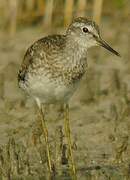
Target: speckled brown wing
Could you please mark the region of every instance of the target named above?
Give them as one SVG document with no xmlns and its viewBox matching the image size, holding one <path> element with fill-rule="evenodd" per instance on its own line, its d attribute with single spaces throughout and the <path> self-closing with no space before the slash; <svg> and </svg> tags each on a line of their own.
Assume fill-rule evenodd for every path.
<svg viewBox="0 0 130 180">
<path fill-rule="evenodd" d="M 33 44 L 34 45 L 30 46 L 25 54 L 23 61 L 21 65 L 21 67 L 18 73 L 18 82 L 21 81 L 26 81 L 26 75 L 30 67 L 32 69 L 38 68 L 38 66 L 45 66 L 46 63 L 44 63 L 45 61 L 45 53 L 48 57 L 50 53 L 55 52 L 53 53 L 60 51 L 63 47 L 64 49 L 65 40 L 65 36 L 63 35 L 51 35 L 40 39 Z M 55 59 L 51 58 L 50 57 L 50 61 L 52 61 Z M 48 59 L 49 61 L 49 58 Z"/>
</svg>

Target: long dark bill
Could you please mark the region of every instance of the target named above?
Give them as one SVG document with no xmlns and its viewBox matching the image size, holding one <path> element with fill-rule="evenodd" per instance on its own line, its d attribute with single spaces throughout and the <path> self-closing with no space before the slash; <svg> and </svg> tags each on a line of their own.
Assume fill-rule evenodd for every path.
<svg viewBox="0 0 130 180">
<path fill-rule="evenodd" d="M 101 40 L 98 40 L 100 46 L 101 46 L 108 50 L 114 54 L 118 56 L 120 56 L 120 54 L 107 44 L 104 40 L 100 39 Z"/>
</svg>

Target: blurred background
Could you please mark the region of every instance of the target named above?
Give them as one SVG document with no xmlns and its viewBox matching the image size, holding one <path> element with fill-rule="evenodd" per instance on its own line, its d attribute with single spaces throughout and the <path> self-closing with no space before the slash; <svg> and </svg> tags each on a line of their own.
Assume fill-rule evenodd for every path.
<svg viewBox="0 0 130 180">
<path fill-rule="evenodd" d="M 88 70 L 79 88 L 73 97 L 70 102 L 70 115 L 73 138 L 73 149 L 78 171 L 78 176 L 82 179 L 95 180 L 115 179 L 130 180 L 130 87 L 130 0 L 115 0 L 111 1 L 105 0 L 0 0 L 0 138 L 0 178 L 2 179 L 43 179 L 47 179 L 45 146 L 40 127 L 39 121 L 36 121 L 37 117 L 37 111 L 34 102 L 28 97 L 18 88 L 17 79 L 17 74 L 24 55 L 28 47 L 36 40 L 49 34 L 64 33 L 67 27 L 74 17 L 80 16 L 84 16 L 95 21 L 99 25 L 103 38 L 115 49 L 121 54 L 121 58 L 116 57 L 104 49 L 97 47 L 89 50 L 88 55 Z M 66 142 L 64 138 L 63 125 L 63 109 L 59 106 L 50 106 L 46 117 L 49 130 L 49 137 L 52 150 L 52 154 L 55 172 L 56 176 L 56 180 L 65 179 L 71 179 L 68 169 L 68 158 Z"/>
</svg>

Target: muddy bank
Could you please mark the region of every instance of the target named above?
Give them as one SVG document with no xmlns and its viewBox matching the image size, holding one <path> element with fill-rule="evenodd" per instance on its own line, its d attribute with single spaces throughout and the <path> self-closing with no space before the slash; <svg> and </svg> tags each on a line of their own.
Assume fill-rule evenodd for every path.
<svg viewBox="0 0 130 180">
<path fill-rule="evenodd" d="M 79 88 L 73 97 L 70 102 L 70 118 L 73 137 L 73 149 L 78 171 L 78 176 L 84 179 L 118 179 L 130 179 L 129 170 L 130 172 L 130 141 L 129 137 L 130 131 L 130 88 L 129 84 L 130 80 L 130 64 L 129 60 L 130 56 L 129 51 L 130 41 L 128 27 L 127 23 L 122 27 L 118 24 L 103 22 L 103 33 L 105 38 L 109 42 L 121 53 L 122 57 L 119 58 L 110 54 L 103 49 L 96 48 L 89 51 L 88 64 L 88 71 L 83 80 Z M 17 72 L 23 56 L 27 48 L 32 42 L 46 34 L 39 28 L 31 28 L 19 31 L 14 39 L 8 41 L 7 37 L 1 34 L 0 49 L 0 131 L 0 172 L 1 178 L 24 179 L 46 179 L 48 175 L 47 171 L 46 162 L 45 146 L 41 128 L 37 115 L 37 110 L 33 101 L 22 92 L 17 85 Z M 64 138 L 63 117 L 63 111 L 60 106 L 50 106 L 46 116 L 49 133 L 49 139 L 52 152 L 51 151 L 54 167 L 54 174 L 57 179 L 71 179 L 68 168 L 68 149 L 65 137 Z"/>
</svg>

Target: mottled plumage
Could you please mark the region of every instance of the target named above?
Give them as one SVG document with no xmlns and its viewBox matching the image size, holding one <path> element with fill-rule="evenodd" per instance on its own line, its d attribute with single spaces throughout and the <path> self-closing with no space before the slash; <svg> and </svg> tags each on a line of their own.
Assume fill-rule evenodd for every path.
<svg viewBox="0 0 130 180">
<path fill-rule="evenodd" d="M 53 169 L 48 138 L 48 133 L 45 120 L 45 115 L 43 111 L 42 104 L 46 105 L 47 104 L 61 102 L 65 104 L 64 109 L 65 107 L 65 133 L 68 141 L 69 155 L 69 159 L 71 162 L 71 168 L 74 176 L 76 180 L 76 170 L 72 150 L 72 145 L 70 133 L 69 116 L 69 112 L 68 101 L 69 99 L 75 91 L 80 81 L 87 69 L 87 49 L 93 46 L 99 45 L 104 47 L 115 54 L 119 56 L 119 53 L 110 47 L 105 41 L 101 39 L 98 26 L 92 21 L 90 21 L 86 18 L 79 17 L 75 19 L 70 25 L 64 35 L 51 35 L 43 38 L 35 42 L 27 51 L 25 55 L 22 63 L 21 68 L 18 74 L 18 78 L 19 86 L 32 97 L 36 100 L 41 116 L 41 124 L 44 135 L 46 146 L 47 161 L 49 172 L 52 173 Z"/>
<path fill-rule="evenodd" d="M 76 89 L 78 84 L 83 76 L 87 69 L 87 50 L 89 47 L 102 43 L 98 27 L 93 21 L 89 21 L 88 19 L 80 17 L 75 19 L 70 25 L 64 35 L 52 35 L 42 38 L 34 43 L 27 51 L 24 57 L 24 59 L 19 72 L 18 77 L 19 86 L 31 96 L 35 99 L 41 102 L 46 104 L 60 102 L 67 102 Z M 101 44 L 102 46 L 105 44 Z M 115 51 L 111 48 L 114 52 Z"/>
</svg>

